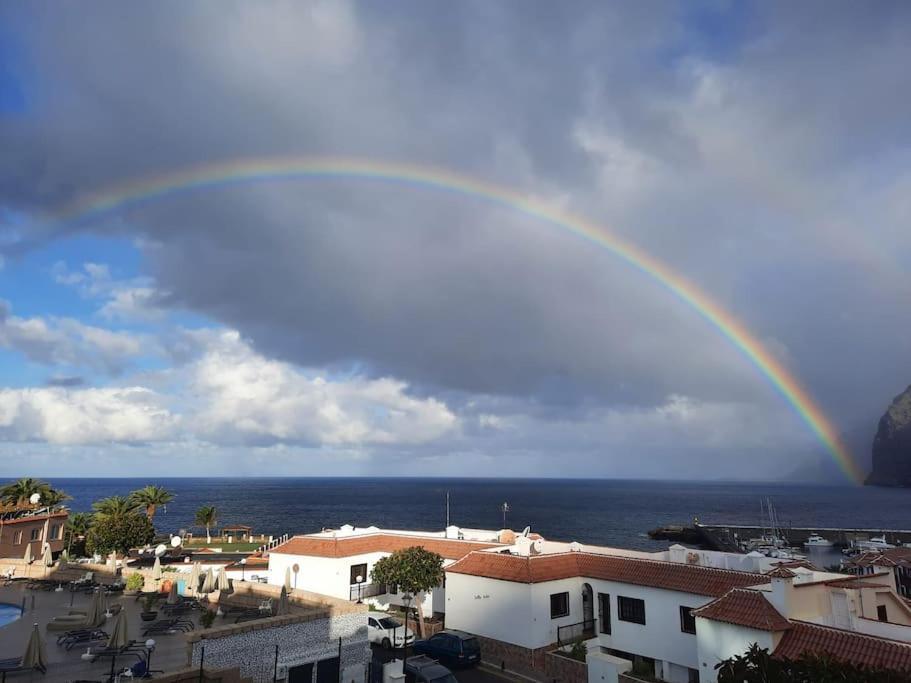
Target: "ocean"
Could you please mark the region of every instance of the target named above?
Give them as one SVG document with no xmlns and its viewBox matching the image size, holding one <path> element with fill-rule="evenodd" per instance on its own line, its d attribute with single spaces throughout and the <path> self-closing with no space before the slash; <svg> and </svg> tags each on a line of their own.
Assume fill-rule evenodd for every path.
<svg viewBox="0 0 911 683">
<path fill-rule="evenodd" d="M 651 550 L 665 548 L 668 542 L 651 541 L 646 531 L 665 524 L 688 524 L 695 518 L 707 523 L 760 524 L 760 499 L 771 498 L 783 526 L 806 526 L 911 529 L 911 490 L 866 487 L 793 485 L 774 483 L 723 483 L 620 480 L 372 478 L 169 478 L 108 479 L 51 479 L 51 483 L 74 497 L 69 504 L 74 511 L 90 511 L 92 501 L 112 495 L 124 495 L 149 483 L 163 486 L 175 494 L 175 499 L 155 516 L 158 531 L 172 533 L 192 528 L 195 510 L 204 505 L 216 506 L 219 524 L 248 524 L 255 534 L 307 533 L 348 523 L 359 526 L 435 530 L 443 529 L 446 521 L 446 495 L 449 491 L 451 523 L 464 527 L 501 528 L 503 521 L 501 505 L 508 502 L 507 525 L 519 531 L 526 526 L 550 539 Z"/>
</svg>

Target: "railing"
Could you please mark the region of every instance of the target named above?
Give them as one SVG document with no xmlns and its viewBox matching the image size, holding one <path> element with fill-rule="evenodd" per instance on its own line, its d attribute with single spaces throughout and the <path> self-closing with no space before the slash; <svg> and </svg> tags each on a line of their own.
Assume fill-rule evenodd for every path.
<svg viewBox="0 0 911 683">
<path fill-rule="evenodd" d="M 386 584 L 368 583 L 363 583 L 361 584 L 354 584 L 350 585 L 350 600 L 355 601 L 386 594 L 387 590 Z"/>
<path fill-rule="evenodd" d="M 568 625 L 558 627 L 557 640 L 560 645 L 568 645 L 595 637 L 596 623 L 596 619 L 592 619 Z"/>
<path fill-rule="evenodd" d="M 261 553 L 265 553 L 282 543 L 283 543 L 289 539 L 290 535 L 287 533 L 280 536 L 272 539 L 273 540 L 258 547 L 256 552 Z"/>
</svg>

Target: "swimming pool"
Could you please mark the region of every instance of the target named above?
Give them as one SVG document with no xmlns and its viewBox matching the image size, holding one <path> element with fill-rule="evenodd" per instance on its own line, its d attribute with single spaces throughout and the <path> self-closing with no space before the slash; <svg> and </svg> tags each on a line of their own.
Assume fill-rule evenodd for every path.
<svg viewBox="0 0 911 683">
<path fill-rule="evenodd" d="M 20 617 L 20 606 L 15 605 L 0 603 L 0 627 L 7 625 Z"/>
</svg>

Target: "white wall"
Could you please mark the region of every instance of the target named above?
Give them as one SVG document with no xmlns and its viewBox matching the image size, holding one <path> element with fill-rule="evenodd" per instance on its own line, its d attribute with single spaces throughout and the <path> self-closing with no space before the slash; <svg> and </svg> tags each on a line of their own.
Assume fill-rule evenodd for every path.
<svg viewBox="0 0 911 683">
<path fill-rule="evenodd" d="M 698 667 L 696 635 L 681 631 L 679 606 L 698 608 L 713 600 L 709 597 L 647 587 L 606 581 L 590 580 L 594 593 L 595 617 L 598 618 L 598 593 L 610 594 L 611 620 L 611 635 L 600 633 L 601 623 L 597 625 L 600 646 L 640 655 L 694 669 Z M 618 596 L 641 599 L 645 602 L 646 625 L 619 620 Z"/>
<path fill-rule="evenodd" d="M 771 633 L 697 617 L 697 636 L 698 666 L 701 683 L 717 683 L 717 673 L 714 668 L 716 664 L 735 655 L 745 653 L 754 642 L 772 652 L 775 644 Z"/>
<path fill-rule="evenodd" d="M 446 598 L 446 628 L 465 630 L 474 634 L 526 647 L 536 647 L 528 644 L 536 641 L 532 634 L 532 606 L 530 585 L 460 574 L 451 573 L 447 575 Z"/>
</svg>

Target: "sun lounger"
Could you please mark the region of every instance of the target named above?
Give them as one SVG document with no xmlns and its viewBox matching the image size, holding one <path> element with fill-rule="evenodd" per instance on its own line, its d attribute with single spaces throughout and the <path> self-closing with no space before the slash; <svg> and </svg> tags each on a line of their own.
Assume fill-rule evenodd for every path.
<svg viewBox="0 0 911 683">
<path fill-rule="evenodd" d="M 92 629 L 80 629 L 66 632 L 57 638 L 57 644 L 68 650 L 72 649 L 74 646 L 108 639 L 110 634 L 100 629 L 94 628 Z"/>
<path fill-rule="evenodd" d="M 14 659 L 4 660 L 0 661 L 0 673 L 6 674 L 20 671 L 33 670 L 39 670 L 42 674 L 46 673 L 46 667 L 26 667 L 22 665 L 22 658 L 16 658 Z"/>
<path fill-rule="evenodd" d="M 143 629 L 143 636 L 147 636 L 153 634 L 165 634 L 178 631 L 187 632 L 194 630 L 195 626 L 191 620 L 175 618 L 173 619 L 166 619 L 157 621 L 148 626 Z"/>
<path fill-rule="evenodd" d="M 119 657 L 125 655 L 130 655 L 135 656 L 140 660 L 145 660 L 148 652 L 144 645 L 135 641 L 131 641 L 128 645 L 118 648 L 110 648 L 106 647 L 102 649 L 92 651 L 88 653 L 91 657 L 92 662 L 102 658 L 115 657 Z"/>
</svg>

